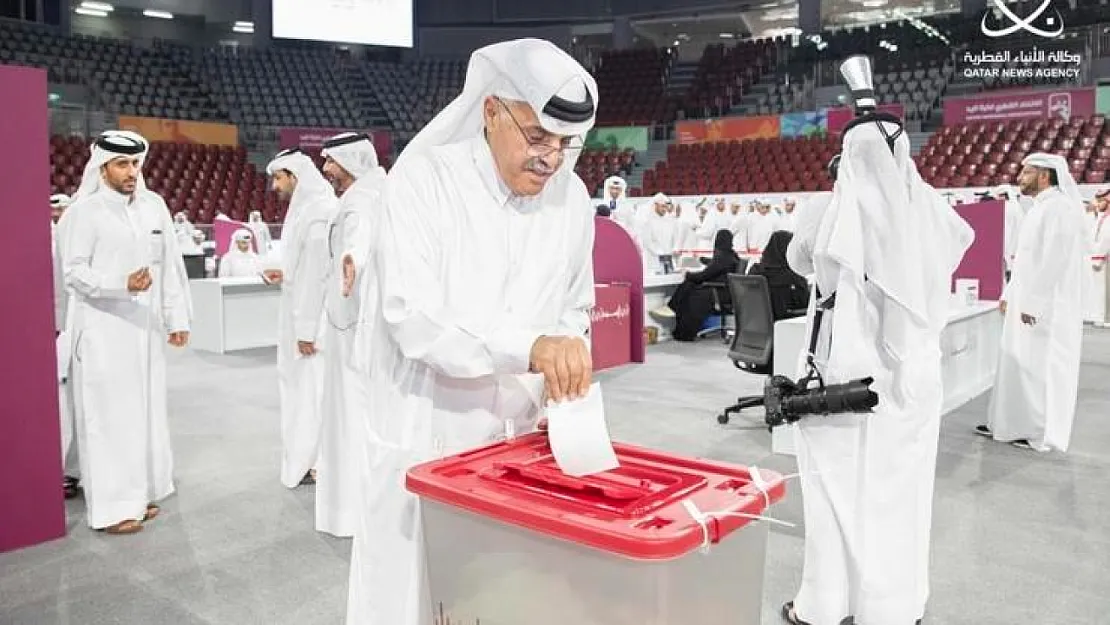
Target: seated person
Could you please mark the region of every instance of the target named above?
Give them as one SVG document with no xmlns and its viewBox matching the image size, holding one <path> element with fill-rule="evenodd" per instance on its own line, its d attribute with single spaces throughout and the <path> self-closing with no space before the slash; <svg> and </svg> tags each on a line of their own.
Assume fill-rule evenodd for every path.
<svg viewBox="0 0 1110 625">
<path fill-rule="evenodd" d="M 674 319 L 675 325 L 672 335 L 675 340 L 684 341 L 691 341 L 695 340 L 706 319 L 713 311 L 713 292 L 708 288 L 701 288 L 705 282 L 725 282 L 729 273 L 737 273 L 740 259 L 733 249 L 733 235 L 731 231 L 722 229 L 716 232 L 713 256 L 704 269 L 700 271 L 686 273 L 684 279 L 666 305 L 652 312 L 653 316 L 665 319 Z M 727 288 L 718 289 L 721 305 L 726 306 L 732 303 Z"/>
<path fill-rule="evenodd" d="M 771 236 L 762 254 L 760 261 L 749 269 L 748 275 L 761 275 L 765 277 L 768 285 L 774 321 L 804 315 L 809 302 L 810 288 L 806 279 L 793 271 L 787 263 L 786 252 L 794 234 L 787 231 L 776 231 Z"/>
<path fill-rule="evenodd" d="M 232 245 L 228 252 L 220 259 L 218 277 L 238 277 L 261 276 L 263 264 L 258 254 L 254 252 L 251 246 L 252 233 L 248 230 L 241 228 L 233 233 Z"/>
</svg>

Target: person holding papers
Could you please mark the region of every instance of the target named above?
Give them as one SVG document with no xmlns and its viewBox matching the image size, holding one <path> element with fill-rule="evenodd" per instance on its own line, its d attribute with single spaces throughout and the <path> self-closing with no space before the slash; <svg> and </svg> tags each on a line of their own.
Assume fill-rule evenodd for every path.
<svg viewBox="0 0 1110 625">
<path fill-rule="evenodd" d="M 592 201 L 574 168 L 587 132 L 593 127 L 598 99 L 596 80 L 572 58 L 547 40 L 524 39 L 490 45 L 472 53 L 462 93 L 410 142 L 387 178 L 376 262 L 377 266 L 371 395 L 374 405 L 366 420 L 369 464 L 363 467 L 361 521 L 353 548 L 347 619 L 348 625 L 423 625 L 431 621 L 418 502 L 404 487 L 406 470 L 419 462 L 469 449 L 532 427 L 546 398 L 558 402 L 587 396 L 591 385 L 591 359 L 586 340 L 594 298 L 592 255 L 594 237 Z"/>
</svg>

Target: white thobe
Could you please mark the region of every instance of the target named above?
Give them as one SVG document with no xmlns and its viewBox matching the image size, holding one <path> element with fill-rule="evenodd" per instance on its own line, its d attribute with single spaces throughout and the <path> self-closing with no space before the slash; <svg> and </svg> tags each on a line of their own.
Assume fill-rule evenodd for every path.
<svg viewBox="0 0 1110 625">
<path fill-rule="evenodd" d="M 72 315 L 72 381 L 76 412 L 76 429 L 89 526 L 101 529 L 126 520 L 142 520 L 148 504 L 173 494 L 172 455 L 168 426 L 164 351 L 168 332 L 188 331 L 190 306 L 184 268 L 166 205 L 152 192 L 139 193 L 134 200 L 106 188 L 74 203 L 63 247 L 66 283 L 75 293 Z M 132 294 L 127 291 L 128 275 L 144 266 L 151 268 L 152 285 L 146 293 Z"/>
<path fill-rule="evenodd" d="M 729 229 L 733 236 L 733 248 L 736 250 L 747 250 L 747 226 L 749 215 L 747 212 L 741 211 L 730 216 L 731 218 Z"/>
<path fill-rule="evenodd" d="M 256 222 L 252 221 L 245 224 L 252 234 L 256 252 L 261 256 L 264 257 L 269 253 L 272 242 L 272 237 L 268 226 L 263 222 Z"/>
<path fill-rule="evenodd" d="M 692 206 L 686 206 L 683 210 L 682 214 L 676 218 L 674 247 L 676 252 L 683 256 L 692 256 L 691 252 L 697 244 L 697 229 L 700 224 L 697 209 Z"/>
<path fill-rule="evenodd" d="M 1107 323 L 1107 293 L 1108 272 L 1107 257 L 1110 252 L 1110 211 L 1100 213 L 1093 223 L 1091 230 L 1089 255 L 1090 259 L 1087 271 L 1088 278 L 1085 292 L 1084 319 L 1093 323 Z"/>
<path fill-rule="evenodd" d="M 715 208 L 711 208 L 705 215 L 697 231 L 697 248 L 699 252 L 698 256 L 705 255 L 711 255 L 714 245 L 716 234 L 719 230 L 729 230 L 733 216 L 726 210 L 719 210 Z"/>
<path fill-rule="evenodd" d="M 1000 350 L 1000 358 L 989 410 L 989 425 L 996 440 L 1007 441 L 1026 439 L 1034 449 L 1067 451 L 1076 407 L 1082 335 L 1082 300 L 1088 260 L 1082 208 L 1055 187 L 1038 194 L 1022 228 L 1010 282 L 1006 285 L 1002 297 L 1007 303 Z M 1032 326 L 1022 323 L 1021 314 L 1031 315 L 1037 322 Z"/>
<path fill-rule="evenodd" d="M 900 361 L 891 357 L 882 339 L 889 312 L 898 308 L 870 281 L 858 274 L 864 247 L 859 219 L 829 216 L 829 199 L 817 198 L 799 210 L 798 231 L 787 250 L 792 270 L 800 274 L 815 273 L 815 285 L 824 298 L 836 292 L 835 308 L 823 314 L 816 359 L 827 383 L 836 384 L 871 375 L 880 401 L 871 414 L 843 414 L 811 417 L 798 422 L 796 440 L 806 528 L 804 575 L 795 603 L 799 617 L 814 625 L 837 625 L 850 614 L 862 625 L 911 625 L 923 614 L 928 595 L 928 557 L 936 454 L 943 397 L 940 336 L 946 323 L 950 277 L 920 285 L 933 306 L 926 324 L 900 328 L 910 337 Z M 932 215 L 935 256 L 927 259 L 954 271 L 974 233 L 938 196 Z M 811 297 L 806 330 L 807 343 L 814 320 L 816 298 Z M 805 250 L 817 250 L 817 266 Z"/>
<path fill-rule="evenodd" d="M 356 340 L 369 340 L 364 324 L 370 323 L 361 312 L 362 288 L 373 288 L 373 276 L 366 273 L 372 245 L 372 236 L 376 229 L 374 221 L 379 214 L 379 197 L 382 178 L 374 172 L 364 176 L 345 191 L 339 201 L 339 209 L 329 228 L 328 244 L 330 260 L 325 300 L 326 338 L 323 416 L 317 470 L 315 520 L 316 530 L 340 537 L 352 537 L 357 529 L 359 512 L 360 461 L 362 424 L 370 408 L 369 371 L 359 362 L 369 350 L 356 350 Z M 353 290 L 347 298 L 342 295 L 343 276 L 342 261 L 348 254 L 354 263 L 356 280 Z"/>
<path fill-rule="evenodd" d="M 326 275 L 328 270 L 327 225 L 334 212 L 334 196 L 318 195 L 291 210 L 283 229 L 281 259 L 283 275 L 280 309 L 277 354 L 283 452 L 280 481 L 288 488 L 296 487 L 316 462 L 319 447 L 324 369 L 323 354 L 328 348 L 323 339 L 323 311 Z M 313 342 L 318 352 L 312 356 L 304 356 L 299 352 L 298 342 Z"/>
<path fill-rule="evenodd" d="M 672 255 L 674 248 L 675 232 L 677 224 L 676 219 L 667 214 L 659 215 L 652 209 L 650 215 L 646 216 L 642 223 L 642 249 L 645 271 L 652 274 L 662 274 L 664 269 L 660 256 Z"/>
<path fill-rule="evenodd" d="M 58 368 L 59 394 L 59 411 L 63 468 L 67 476 L 79 476 L 79 467 L 76 450 L 72 443 L 75 426 L 72 388 L 68 382 L 70 375 L 72 344 L 70 339 L 72 335 L 67 326 L 67 315 L 72 294 L 65 284 L 65 279 L 61 248 L 59 244 L 60 230 L 56 224 L 51 222 L 54 294 L 56 333 L 56 349 Z"/>
<path fill-rule="evenodd" d="M 789 244 L 787 250 L 787 263 L 795 273 L 804 276 L 809 276 L 814 273 L 813 258 L 817 236 L 824 214 L 832 200 L 832 193 L 824 192 L 812 197 L 797 207 L 794 214 L 797 215 L 795 235 Z"/>
<path fill-rule="evenodd" d="M 1025 211 L 1017 200 L 1009 200 L 1005 202 L 1004 219 L 1004 262 L 1007 271 L 1012 271 L 1013 259 L 1016 253 L 1022 225 L 1025 215 Z"/>
<path fill-rule="evenodd" d="M 261 276 L 263 268 L 263 263 L 259 255 L 253 252 L 242 252 L 234 247 L 219 260 L 218 277 L 240 277 Z"/>
<path fill-rule="evenodd" d="M 376 321 L 372 386 L 373 409 L 367 417 L 368 467 L 364 468 L 360 526 L 353 549 L 347 621 L 348 625 L 425 625 L 431 622 L 430 601 L 425 581 L 422 526 L 417 499 L 404 489 L 405 472 L 411 466 L 444 454 L 457 453 L 494 440 L 511 420 L 518 434 L 532 429 L 543 390 L 542 376 L 528 374 L 531 346 L 540 335 L 585 336 L 594 299 L 592 263 L 593 211 L 585 185 L 570 171 L 563 171 L 535 198 L 513 198 L 501 182 L 485 141 L 476 139 L 430 149 L 398 163 L 388 177 L 377 262 L 381 309 Z"/>
<path fill-rule="evenodd" d="M 797 222 L 796 211 L 796 207 L 795 210 L 790 212 L 785 212 L 778 216 L 777 230 L 785 231 L 793 233 L 796 227 Z"/>
<path fill-rule="evenodd" d="M 772 235 L 777 230 L 778 217 L 772 213 L 762 214 L 758 212 L 753 212 L 749 214 L 747 225 L 747 249 L 762 251 L 766 246 Z"/>
</svg>

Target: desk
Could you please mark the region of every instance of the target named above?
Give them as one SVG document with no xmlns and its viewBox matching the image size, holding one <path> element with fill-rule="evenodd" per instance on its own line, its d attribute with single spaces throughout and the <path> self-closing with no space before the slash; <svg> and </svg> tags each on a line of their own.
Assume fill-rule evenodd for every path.
<svg viewBox="0 0 1110 625">
<path fill-rule="evenodd" d="M 941 336 L 942 362 L 942 376 L 944 388 L 943 414 L 948 414 L 992 387 L 998 362 L 1003 318 L 998 312 L 996 301 L 981 301 L 969 306 L 953 302 L 948 323 Z M 774 373 L 796 379 L 807 340 L 805 333 L 805 317 L 776 322 L 774 332 Z M 781 454 L 795 455 L 794 426 L 782 426 L 772 432 L 772 452 Z"/>
<path fill-rule="evenodd" d="M 678 286 L 683 282 L 685 274 L 681 271 L 669 274 L 648 274 L 644 276 L 644 327 L 657 327 L 659 341 L 670 339 L 670 333 L 656 323 L 650 317 L 649 312 L 665 305 Z"/>
<path fill-rule="evenodd" d="M 260 277 L 190 280 L 190 284 L 193 306 L 193 315 L 190 344 L 195 349 L 220 353 L 253 348 L 273 346 L 277 345 L 281 286 L 264 284 Z"/>
</svg>

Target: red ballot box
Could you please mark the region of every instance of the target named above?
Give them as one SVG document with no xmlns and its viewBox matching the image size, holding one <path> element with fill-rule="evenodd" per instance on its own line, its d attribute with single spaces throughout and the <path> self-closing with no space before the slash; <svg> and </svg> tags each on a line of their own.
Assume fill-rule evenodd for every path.
<svg viewBox="0 0 1110 625">
<path fill-rule="evenodd" d="M 630 304 L 630 287 L 626 285 L 595 285 L 595 307 L 590 311 L 591 323 L 590 334 L 594 370 L 597 371 L 629 363 L 631 359 Z"/>
<path fill-rule="evenodd" d="M 752 521 L 786 494 L 782 477 L 775 472 L 678 456 L 623 444 L 613 446 L 621 466 L 589 477 L 569 477 L 556 466 L 546 434 L 538 433 L 413 467 L 407 474 L 406 488 L 420 498 L 431 609 L 438 624 L 545 625 L 703 625 L 726 622 L 737 625 L 760 624 L 767 524 Z"/>
</svg>

